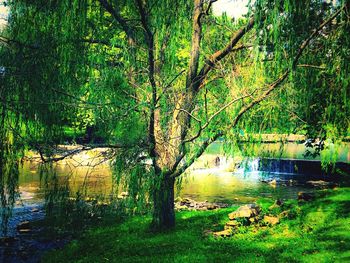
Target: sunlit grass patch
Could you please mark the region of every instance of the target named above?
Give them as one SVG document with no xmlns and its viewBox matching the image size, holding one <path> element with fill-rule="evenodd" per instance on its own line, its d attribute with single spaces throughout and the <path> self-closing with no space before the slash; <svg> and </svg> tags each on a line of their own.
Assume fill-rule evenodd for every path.
<svg viewBox="0 0 350 263">
<path fill-rule="evenodd" d="M 289 209 L 298 211 L 293 217 L 281 219 L 280 224 L 273 227 L 253 226 L 243 227 L 231 238 L 215 238 L 207 232 L 222 230 L 224 225 L 228 220 L 227 214 L 231 212 L 236 208 L 230 208 L 213 211 L 185 211 L 177 213 L 177 227 L 171 231 L 156 233 L 149 231 L 151 216 L 141 216 L 132 218 L 122 223 L 104 227 L 93 228 L 77 240 L 70 243 L 63 250 L 51 252 L 44 257 L 44 262 L 233 262 L 343 262 L 349 259 L 350 243 L 350 219 L 343 202 L 348 202 L 346 198 L 349 194 L 349 188 L 335 190 L 321 193 L 320 198 L 308 203 L 299 203 L 295 201 L 286 202 L 285 207 Z M 266 212 L 275 200 L 262 199 L 258 202 Z"/>
</svg>

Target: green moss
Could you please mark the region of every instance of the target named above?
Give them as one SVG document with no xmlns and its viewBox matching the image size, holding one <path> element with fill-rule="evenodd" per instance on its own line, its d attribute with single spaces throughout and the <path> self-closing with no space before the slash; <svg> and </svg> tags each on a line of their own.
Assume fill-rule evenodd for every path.
<svg viewBox="0 0 350 263">
<path fill-rule="evenodd" d="M 84 234 L 79 240 L 74 240 L 62 250 L 51 252 L 44 257 L 43 262 L 343 262 L 350 259 L 350 188 L 339 189 L 320 192 L 320 196 L 316 201 L 299 204 L 295 201 L 286 202 L 284 206 L 292 211 L 298 211 L 294 217 L 282 220 L 280 224 L 274 227 L 263 228 L 247 227 L 231 238 L 217 239 L 205 233 L 209 230 L 215 231 L 223 229 L 224 223 L 228 220 L 227 214 L 236 208 L 231 208 L 215 211 L 181 212 L 177 213 L 177 226 L 175 230 L 161 233 L 151 233 L 148 228 L 151 219 L 147 217 L 139 217 L 133 218 L 121 224 L 112 225 L 108 227 L 97 227 Z M 264 211 L 268 213 L 268 208 L 274 201 L 263 199 L 259 202 L 262 206 Z"/>
</svg>

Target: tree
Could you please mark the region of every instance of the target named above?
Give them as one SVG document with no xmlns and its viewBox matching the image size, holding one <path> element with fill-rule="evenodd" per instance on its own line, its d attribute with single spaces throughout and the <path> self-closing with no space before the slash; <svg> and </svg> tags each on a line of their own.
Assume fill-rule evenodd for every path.
<svg viewBox="0 0 350 263">
<path fill-rule="evenodd" d="M 322 89 L 334 81 L 329 76 L 340 74 L 336 85 L 344 96 L 340 99 L 324 102 L 335 107 L 330 114 L 324 114 L 321 110 L 311 123 L 323 119 L 325 124 L 333 124 L 340 134 L 346 134 L 349 129 L 347 100 L 349 81 L 349 66 L 346 62 L 349 50 L 348 19 L 349 2 L 336 5 L 326 4 L 321 1 L 280 1 L 258 0 L 251 4 L 248 16 L 235 22 L 225 16 L 216 18 L 210 13 L 215 0 L 174 1 L 142 0 L 129 1 L 89 0 L 61 1 L 23 1 L 8 1 L 11 11 L 9 28 L 1 40 L 5 44 L 1 54 L 7 63 L 3 66 L 9 71 L 5 77 L 2 112 L 21 115 L 21 122 L 33 128 L 25 130 L 26 143 L 40 151 L 47 149 L 46 145 L 54 140 L 69 120 L 67 116 L 74 119 L 78 110 L 93 111 L 94 124 L 100 128 L 108 139 L 106 145 L 117 149 L 116 166 L 121 174 L 126 174 L 131 184 L 141 186 L 130 193 L 136 198 L 139 190 L 148 187 L 153 200 L 153 225 L 157 228 L 172 228 L 175 224 L 174 201 L 174 182 L 196 159 L 202 155 L 210 144 L 220 138 L 235 139 L 240 130 L 261 131 L 260 113 L 267 108 L 273 109 L 282 101 L 297 116 L 308 116 L 310 104 L 300 100 L 310 95 L 316 97 L 320 90 L 312 89 L 306 94 L 298 93 L 305 87 L 314 87 L 317 78 Z M 279 118 L 272 116 L 272 122 L 267 126 L 290 130 L 290 126 L 300 127 L 300 120 L 307 124 L 301 117 L 288 123 L 279 123 Z M 319 125 L 310 135 L 325 129 L 324 125 Z M 151 159 L 151 166 L 145 165 L 144 158 Z M 335 105 L 342 106 L 340 118 Z M 291 114 L 281 111 L 284 119 Z M 85 149 L 101 146 L 88 144 Z M 326 71 L 327 77 L 319 71 Z M 331 66 L 328 70 L 322 65 Z M 330 57 L 324 56 L 331 51 Z"/>
</svg>

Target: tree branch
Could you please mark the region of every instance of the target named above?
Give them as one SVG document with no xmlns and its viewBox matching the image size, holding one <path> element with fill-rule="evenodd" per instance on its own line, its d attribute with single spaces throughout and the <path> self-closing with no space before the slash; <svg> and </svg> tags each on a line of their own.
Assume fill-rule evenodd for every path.
<svg viewBox="0 0 350 263">
<path fill-rule="evenodd" d="M 155 79 L 155 70 L 154 47 L 154 36 L 149 24 L 148 17 L 147 12 L 146 14 L 146 9 L 142 1 L 143 0 L 135 0 L 138 8 L 141 20 L 142 25 L 145 32 L 145 37 L 146 43 L 148 47 L 148 75 L 149 79 L 152 89 L 152 105 L 150 110 L 149 131 L 149 137 L 150 147 L 149 152 L 152 159 L 153 165 L 156 171 L 159 170 L 156 164 L 156 144 L 155 123 L 156 119 L 155 113 L 157 101 L 157 87 Z"/>
<path fill-rule="evenodd" d="M 39 46 L 30 44 L 26 44 L 14 39 L 10 39 L 4 36 L 0 36 L 0 42 L 5 43 L 3 44 L 9 45 L 14 44 L 21 47 L 32 49 L 39 49 Z"/>
<path fill-rule="evenodd" d="M 238 98 L 236 98 L 232 100 L 228 103 L 222 107 L 212 115 L 204 125 L 200 127 L 197 134 L 193 137 L 189 139 L 183 141 L 183 143 L 191 142 L 198 138 L 203 130 L 207 128 L 212 120 L 223 111 L 227 108 L 229 107 L 236 102 L 240 100 L 245 98 L 250 97 L 255 93 L 256 89 L 253 92 L 247 95 L 242 96 Z M 198 121 L 197 117 L 196 120 Z"/>
<path fill-rule="evenodd" d="M 246 26 L 242 27 L 241 29 L 237 31 L 226 46 L 222 49 L 216 52 L 207 59 L 204 66 L 202 68 L 196 78 L 196 82 L 198 82 L 197 86 L 202 88 L 201 84 L 206 77 L 210 70 L 214 68 L 217 63 L 224 58 L 233 50 L 235 46 L 246 33 L 250 31 L 253 27 L 255 22 L 255 18 L 251 18 Z M 244 48 L 242 45 L 240 49 Z"/>
<path fill-rule="evenodd" d="M 92 44 L 99 44 L 104 45 L 108 47 L 114 47 L 122 49 L 123 47 L 119 45 L 112 45 L 109 41 L 101 39 L 83 39 L 82 42 Z"/>
<path fill-rule="evenodd" d="M 212 4 L 218 1 L 219 0 L 209 0 L 209 2 L 207 8 L 205 12 L 206 15 L 209 15 L 210 7 L 211 9 Z"/>
<path fill-rule="evenodd" d="M 200 48 L 202 33 L 202 29 L 201 22 L 200 20 L 203 13 L 203 1 L 201 0 L 194 0 L 193 26 L 193 31 L 191 45 L 191 49 L 189 65 L 186 81 L 186 89 L 193 91 L 197 90 L 198 88 L 193 85 L 196 84 L 194 80 L 196 78 L 198 70 L 199 64 Z"/>
<path fill-rule="evenodd" d="M 109 13 L 110 13 L 122 28 L 122 29 L 126 34 L 129 40 L 129 44 L 135 44 L 135 40 L 133 35 L 133 31 L 131 27 L 128 24 L 126 20 L 122 17 L 117 9 L 113 7 L 113 5 L 106 0 L 98 0 L 103 8 Z"/>
<path fill-rule="evenodd" d="M 233 121 L 231 125 L 224 131 L 220 131 L 204 141 L 198 151 L 185 163 L 179 168 L 174 167 L 175 171 L 169 177 L 177 177 L 181 175 L 187 168 L 193 164 L 195 160 L 201 156 L 205 151 L 209 145 L 221 137 L 230 129 L 236 126 L 238 122 L 241 118 L 243 114 L 258 104 L 267 97 L 274 90 L 283 83 L 283 81 L 287 78 L 291 71 L 292 70 L 288 69 L 275 81 L 269 85 L 269 87 L 260 97 L 255 99 L 249 104 L 240 110 L 236 117 Z M 296 56 L 293 61 L 292 69 L 297 63 L 303 52 L 310 42 L 322 29 L 326 25 L 332 21 L 336 16 L 340 14 L 343 9 L 344 11 L 345 5 L 344 5 L 329 18 L 326 20 L 311 33 L 309 37 L 302 43 Z M 177 165 L 180 163 L 178 161 Z"/>
<path fill-rule="evenodd" d="M 293 68 L 294 70 L 296 66 L 299 59 L 303 52 L 310 42 L 323 28 L 325 26 L 329 23 L 336 17 L 341 13 L 341 11 L 345 9 L 346 5 L 343 5 L 339 10 L 334 13 L 331 17 L 326 20 L 314 30 L 312 34 L 305 40 L 304 41 L 301 45 L 295 58 L 293 62 Z"/>
<path fill-rule="evenodd" d="M 302 64 L 298 64 L 297 67 L 304 67 L 316 69 L 322 70 L 326 70 L 326 67 L 314 65 Z"/>
</svg>

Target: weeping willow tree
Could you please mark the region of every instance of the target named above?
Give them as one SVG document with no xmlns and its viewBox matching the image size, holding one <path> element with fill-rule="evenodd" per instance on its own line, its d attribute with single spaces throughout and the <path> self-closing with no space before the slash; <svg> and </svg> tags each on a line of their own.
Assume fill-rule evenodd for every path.
<svg viewBox="0 0 350 263">
<path fill-rule="evenodd" d="M 331 134 L 341 137 L 349 134 L 349 35 L 349 1 L 330 3 L 315 0 L 301 1 L 292 0 L 284 1 L 258 0 L 248 3 L 250 12 L 244 17 L 234 20 L 224 16 L 216 17 L 212 13 L 213 0 L 176 1 L 110 0 L 38 1 L 6 1 L 10 7 L 9 25 L 1 37 L 1 63 L 5 70 L 1 80 L 1 113 L 17 125 L 6 124 L 1 127 L 3 134 L 1 147 L 16 149 L 15 144 L 36 149 L 44 156 L 51 153 L 48 146 L 59 142 L 65 126 L 80 124 L 84 127 L 95 126 L 107 141 L 102 145 L 91 141 L 84 149 L 106 146 L 116 149 L 115 170 L 130 185 L 131 195 L 138 199 L 141 192 L 151 197 L 153 205 L 153 227 L 168 228 L 175 226 L 174 199 L 174 181 L 199 157 L 203 154 L 209 145 L 220 138 L 234 142 L 242 131 L 253 133 L 266 131 L 305 132 L 311 137 L 324 139 Z M 15 138 L 9 142 L 8 136 Z"/>
</svg>

